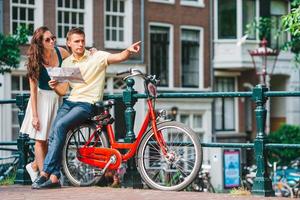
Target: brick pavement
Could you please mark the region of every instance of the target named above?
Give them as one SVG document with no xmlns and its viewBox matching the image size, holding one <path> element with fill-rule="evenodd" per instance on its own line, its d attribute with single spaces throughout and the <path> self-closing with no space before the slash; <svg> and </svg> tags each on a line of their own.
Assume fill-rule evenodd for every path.
<svg viewBox="0 0 300 200">
<path fill-rule="evenodd" d="M 3 200 L 52 200 L 66 199 L 67 200 L 112 200 L 116 199 L 125 200 L 191 200 L 256 200 L 262 199 L 267 200 L 273 200 L 288 199 L 286 198 L 271 197 L 247 196 L 241 196 L 226 194 L 215 194 L 199 192 L 170 192 L 145 189 L 142 190 L 138 189 L 120 188 L 120 189 L 105 187 L 83 187 L 79 188 L 73 187 L 64 187 L 60 189 L 40 190 L 32 190 L 30 186 L 14 185 L 10 186 L 0 186 L 0 199 Z"/>
</svg>

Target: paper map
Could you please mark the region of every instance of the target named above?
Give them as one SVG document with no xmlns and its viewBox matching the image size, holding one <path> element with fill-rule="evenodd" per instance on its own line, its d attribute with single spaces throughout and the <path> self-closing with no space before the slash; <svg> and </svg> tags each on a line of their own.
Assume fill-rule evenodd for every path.
<svg viewBox="0 0 300 200">
<path fill-rule="evenodd" d="M 50 77 L 55 80 L 59 82 L 66 82 L 68 81 L 76 83 L 85 83 L 79 68 L 70 67 L 66 68 L 62 68 L 57 67 L 53 68 L 47 68 L 47 71 Z"/>
</svg>

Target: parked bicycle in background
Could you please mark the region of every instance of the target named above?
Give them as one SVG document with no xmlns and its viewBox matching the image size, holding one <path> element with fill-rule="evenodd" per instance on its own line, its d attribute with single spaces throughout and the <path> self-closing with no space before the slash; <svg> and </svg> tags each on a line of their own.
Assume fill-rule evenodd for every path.
<svg viewBox="0 0 300 200">
<path fill-rule="evenodd" d="M 299 158 L 292 161 L 291 162 L 288 166 L 278 166 L 277 162 L 273 162 L 273 164 L 268 163 L 270 168 L 271 174 L 270 172 L 270 177 L 272 181 L 272 186 L 275 193 L 275 196 L 282 197 L 299 198 L 300 196 L 300 163 L 300 159 Z M 253 165 L 250 167 L 246 167 L 245 170 L 245 174 L 242 182 L 244 187 L 251 191 L 254 180 L 256 176 L 256 167 L 257 166 Z"/>
<path fill-rule="evenodd" d="M 210 165 L 202 165 L 202 167 L 198 175 L 192 183 L 191 185 L 191 189 L 192 191 L 205 192 L 215 193 L 215 190 L 210 180 L 211 179 L 210 175 L 210 171 L 211 167 Z"/>
<path fill-rule="evenodd" d="M 274 169 L 274 177 L 273 187 L 276 196 L 290 197 L 292 198 L 294 197 L 299 198 L 300 196 L 300 171 L 299 164 L 300 159 L 298 158 L 296 159 L 291 161 L 289 165 L 287 166 L 277 166 L 275 171 Z M 276 164 L 275 162 L 274 168 L 275 168 Z"/>
</svg>

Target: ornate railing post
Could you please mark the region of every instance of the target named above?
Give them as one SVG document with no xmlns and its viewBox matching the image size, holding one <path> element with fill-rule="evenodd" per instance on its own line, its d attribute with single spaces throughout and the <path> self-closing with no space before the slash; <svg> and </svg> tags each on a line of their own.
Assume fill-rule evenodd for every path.
<svg viewBox="0 0 300 200">
<path fill-rule="evenodd" d="M 131 143 L 135 141 L 134 126 L 135 116 L 136 112 L 133 108 L 133 107 L 137 101 L 137 100 L 133 95 L 137 93 L 133 88 L 134 84 L 134 80 L 130 78 L 126 80 L 127 87 L 125 91 L 123 93 L 123 101 L 126 107 L 125 113 L 126 135 L 125 140 L 123 140 L 127 143 Z M 137 170 L 135 160 L 135 158 L 131 158 L 127 163 L 127 168 L 126 172 L 124 176 L 124 187 L 142 188 L 142 184 L 140 175 Z"/>
<path fill-rule="evenodd" d="M 267 167 L 267 151 L 265 147 L 266 141 L 265 133 L 266 119 L 267 111 L 265 107 L 266 99 L 265 92 L 269 90 L 263 85 L 257 85 L 253 90 L 253 95 L 252 97 L 256 104 L 255 115 L 256 113 L 256 118 L 257 134 L 254 143 L 254 148 L 256 160 L 257 167 L 256 178 L 254 179 L 254 183 L 252 189 L 252 193 L 256 195 L 270 196 L 274 196 L 274 192 L 272 188 L 272 182 L 268 174 Z"/>
<path fill-rule="evenodd" d="M 28 141 L 29 143 L 29 139 L 28 135 L 20 132 L 19 134 L 19 138 L 17 140 L 17 144 L 19 156 L 19 162 L 16 176 L 15 183 L 20 184 L 31 184 L 31 181 L 29 176 L 25 168 L 28 158 L 29 146 Z M 25 115 L 26 103 L 27 105 L 26 101 L 29 95 L 25 95 L 21 94 L 23 95 L 17 95 L 16 98 L 16 105 L 18 106 L 19 110 L 18 114 L 18 118 L 20 127 L 22 123 Z"/>
<path fill-rule="evenodd" d="M 133 128 L 134 128 L 134 124 L 136 111 L 133 108 L 133 107 L 137 101 L 137 99 L 132 96 L 137 93 L 134 89 L 133 86 L 135 84 L 134 80 L 129 78 L 129 79 L 126 80 L 127 87 L 125 91 L 124 89 L 123 96 L 123 101 L 126 107 L 125 114 L 126 133 L 125 142 L 134 142 L 135 140 L 135 136 Z"/>
</svg>

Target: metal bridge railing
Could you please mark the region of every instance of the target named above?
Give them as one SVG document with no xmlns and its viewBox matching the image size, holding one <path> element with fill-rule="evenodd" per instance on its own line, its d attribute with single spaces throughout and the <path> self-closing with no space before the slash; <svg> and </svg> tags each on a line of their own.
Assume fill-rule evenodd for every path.
<svg viewBox="0 0 300 200">
<path fill-rule="evenodd" d="M 300 96 L 300 91 L 293 92 L 277 91 L 276 92 L 268 91 L 267 87 L 263 85 L 258 85 L 250 92 L 205 92 L 183 93 L 162 93 L 158 95 L 158 98 L 221 98 L 219 97 L 228 98 L 237 98 L 244 97 L 251 98 L 256 104 L 255 112 L 256 124 L 256 131 L 257 129 L 256 137 L 253 143 L 202 143 L 202 147 L 208 147 L 212 148 L 217 147 L 228 148 L 226 147 L 239 148 L 253 148 L 255 153 L 255 157 L 257 168 L 256 176 L 252 190 L 253 194 L 265 196 L 274 196 L 274 192 L 272 188 L 272 182 L 269 176 L 267 168 L 267 159 L 268 149 L 275 148 L 300 148 L 300 144 L 274 144 L 267 143 L 265 131 L 267 110 L 265 105 L 269 97 L 295 97 Z M 134 89 L 134 79 L 127 79 L 126 82 L 127 86 L 122 94 L 106 95 L 103 97 L 106 99 L 122 99 L 125 105 L 126 135 L 125 140 L 130 141 L 134 140 L 135 136 L 133 131 L 135 115 L 135 111 L 133 108 L 138 99 L 142 98 L 146 98 L 146 94 L 138 94 Z M 27 134 L 20 134 L 17 143 L 20 159 L 17 174 L 17 183 L 27 184 L 30 181 L 26 174 L 25 165 L 27 163 L 29 146 L 29 139 Z M 16 103 L 20 110 L 18 114 L 20 123 L 21 125 L 25 112 L 27 95 L 17 95 L 16 100 L 10 100 L 0 101 L 0 104 L 7 103 Z M 134 169 L 133 163 L 128 169 Z M 0 146 L 4 144 L 0 142 Z"/>
</svg>

